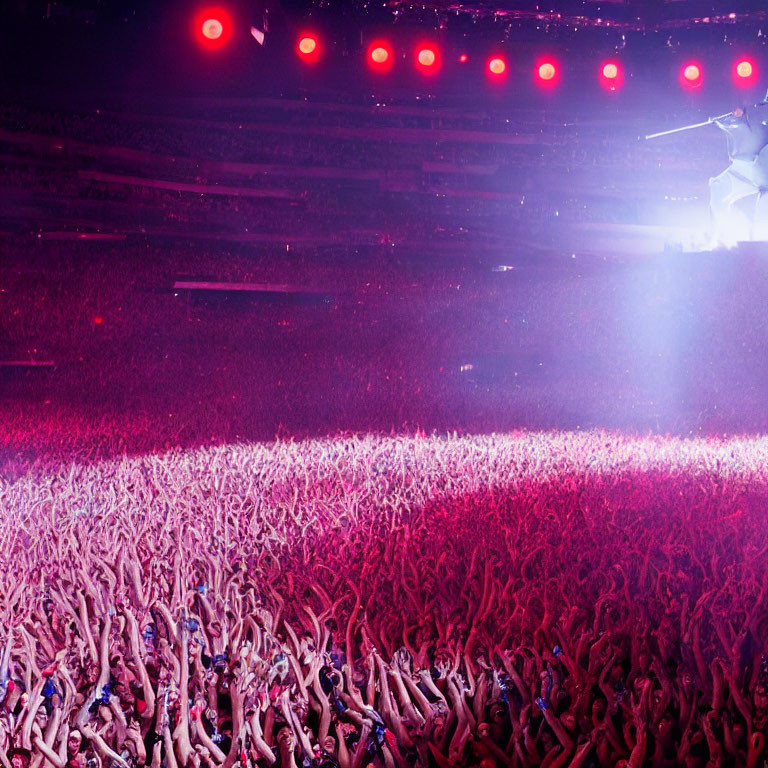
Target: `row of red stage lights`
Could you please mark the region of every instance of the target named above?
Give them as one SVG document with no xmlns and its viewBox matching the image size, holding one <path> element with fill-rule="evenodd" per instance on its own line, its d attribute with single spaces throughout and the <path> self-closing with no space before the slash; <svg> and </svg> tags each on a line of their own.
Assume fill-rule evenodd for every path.
<svg viewBox="0 0 768 768">
<path fill-rule="evenodd" d="M 393 67 L 395 60 L 394 50 L 386 41 L 375 41 L 368 46 L 367 59 L 369 67 L 376 71 L 387 71 Z M 555 87 L 560 80 L 561 66 L 555 58 L 543 57 L 536 61 L 533 70 L 534 79 L 541 87 Z M 439 71 L 441 60 L 439 49 L 431 45 L 424 45 L 416 48 L 413 56 L 414 66 L 425 74 Z M 598 74 L 601 84 L 609 90 L 618 90 L 624 83 L 624 69 L 620 61 L 611 59 L 600 64 Z M 743 57 L 734 61 L 732 73 L 734 82 L 745 87 L 756 85 L 758 78 L 758 68 L 756 62 L 749 58 Z M 680 68 L 680 82 L 685 87 L 693 89 L 700 88 L 704 83 L 704 66 L 697 62 L 688 60 Z M 300 57 L 308 62 L 318 61 L 321 52 L 318 38 L 311 36 L 304 36 L 299 39 L 296 50 Z M 499 79 L 506 77 L 510 71 L 510 64 L 503 55 L 495 55 L 488 58 L 485 65 L 486 73 L 489 77 Z M 469 54 L 463 53 L 458 58 L 458 63 L 467 64 L 470 60 Z"/>
<path fill-rule="evenodd" d="M 224 44 L 229 34 L 230 19 L 224 15 L 204 17 L 198 26 L 203 43 L 214 46 Z M 368 45 L 366 57 L 368 65 L 373 71 L 384 72 L 393 68 L 395 61 L 395 52 L 389 41 L 377 40 Z M 423 44 L 414 49 L 413 60 L 415 68 L 425 74 L 436 73 L 441 68 L 442 60 L 439 48 L 432 44 Z M 550 88 L 558 85 L 562 68 L 555 58 L 544 57 L 536 61 L 533 70 L 534 81 L 541 87 Z M 739 86 L 750 87 L 756 84 L 758 79 L 758 68 L 755 60 L 742 56 L 734 61 L 732 69 L 733 80 Z M 617 91 L 624 83 L 624 70 L 619 60 L 609 60 L 600 64 L 598 74 L 601 85 L 608 90 Z M 319 37 L 313 34 L 302 34 L 296 42 L 296 52 L 300 59 L 307 63 L 317 62 L 322 57 L 322 45 Z M 682 86 L 691 89 L 699 88 L 705 83 L 704 66 L 697 61 L 687 61 L 679 69 L 679 79 Z M 508 76 L 510 69 L 509 61 L 502 55 L 493 55 L 486 60 L 485 71 L 489 78 L 499 80 Z M 471 58 L 466 52 L 457 57 L 460 64 L 468 64 Z"/>
</svg>

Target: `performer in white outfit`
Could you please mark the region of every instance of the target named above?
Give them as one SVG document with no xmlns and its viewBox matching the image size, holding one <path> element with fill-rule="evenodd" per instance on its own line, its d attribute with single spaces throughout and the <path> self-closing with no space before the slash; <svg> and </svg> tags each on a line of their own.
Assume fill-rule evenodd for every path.
<svg viewBox="0 0 768 768">
<path fill-rule="evenodd" d="M 729 115 L 715 120 L 715 124 L 728 135 L 728 148 L 731 164 L 723 173 L 710 180 L 710 207 L 714 237 L 721 245 L 734 246 L 738 241 L 755 240 L 768 240 L 768 92 L 766 98 L 754 107 L 737 109 Z"/>
</svg>

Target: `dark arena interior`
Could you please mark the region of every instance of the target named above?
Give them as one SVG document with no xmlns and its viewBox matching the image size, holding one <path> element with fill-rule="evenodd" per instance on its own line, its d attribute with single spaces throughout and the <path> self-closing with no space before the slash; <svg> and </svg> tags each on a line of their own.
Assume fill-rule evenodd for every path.
<svg viewBox="0 0 768 768">
<path fill-rule="evenodd" d="M 5 0 L 0 59 L 0 768 L 575 768 L 762 768 L 768 757 L 768 54 L 766 0 L 422 0 Z"/>
</svg>

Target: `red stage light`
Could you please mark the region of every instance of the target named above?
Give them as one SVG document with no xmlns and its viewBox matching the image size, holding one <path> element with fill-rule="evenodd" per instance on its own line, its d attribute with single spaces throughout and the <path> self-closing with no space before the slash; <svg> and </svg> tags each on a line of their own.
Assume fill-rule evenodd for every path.
<svg viewBox="0 0 768 768">
<path fill-rule="evenodd" d="M 315 35 L 305 34 L 299 38 L 296 49 L 300 58 L 306 62 L 311 62 L 316 61 L 320 53 L 320 47 L 318 38 Z"/>
<path fill-rule="evenodd" d="M 506 61 L 500 57 L 492 57 L 488 63 L 488 70 L 491 75 L 495 77 L 501 77 L 506 73 L 507 69 Z"/>
<path fill-rule="evenodd" d="M 220 7 L 212 8 L 208 7 L 200 11 L 194 19 L 194 33 L 201 45 L 210 49 L 220 48 L 226 43 L 232 32 L 232 26 L 230 15 L 226 9 Z"/>
<path fill-rule="evenodd" d="M 615 61 L 608 61 L 601 66 L 599 78 L 602 86 L 608 90 L 615 91 L 623 85 L 624 77 L 621 65 Z"/>
<path fill-rule="evenodd" d="M 97 316 L 93 318 L 93 320 L 94 324 L 99 325 L 103 324 L 103 319 L 101 316 Z"/>
<path fill-rule="evenodd" d="M 741 58 L 734 63 L 733 72 L 733 79 L 736 84 L 741 87 L 751 87 L 757 82 L 758 76 L 758 68 L 755 62 L 748 58 Z"/>
<path fill-rule="evenodd" d="M 684 70 L 684 77 L 690 81 L 694 81 L 700 78 L 701 74 L 700 68 L 695 65 L 687 65 Z"/>
<path fill-rule="evenodd" d="M 440 62 L 438 50 L 434 45 L 420 45 L 416 52 L 416 66 L 423 72 L 428 73 L 435 72 L 439 67 Z"/>
<path fill-rule="evenodd" d="M 681 70 L 681 82 L 684 87 L 691 89 L 699 88 L 703 83 L 703 72 L 701 66 L 697 63 L 693 62 L 689 62 L 684 64 Z"/>
<path fill-rule="evenodd" d="M 459 57 L 459 62 L 462 63 L 466 63 L 468 60 L 468 55 L 466 54 L 461 54 Z"/>
<path fill-rule="evenodd" d="M 381 41 L 376 41 L 369 46 L 367 60 L 372 69 L 380 71 L 388 69 L 392 66 L 393 56 L 392 50 L 388 43 Z"/>
<path fill-rule="evenodd" d="M 210 40 L 217 40 L 223 35 L 223 26 L 220 20 L 214 18 L 210 18 L 203 22 L 202 31 L 203 36 Z"/>
<path fill-rule="evenodd" d="M 554 60 L 548 58 L 537 61 L 535 68 L 535 81 L 540 87 L 547 88 L 555 87 L 559 80 L 559 70 L 558 66 Z"/>
<path fill-rule="evenodd" d="M 300 52 L 305 55 L 309 55 L 315 52 L 317 45 L 317 41 L 313 38 L 309 37 L 305 37 L 300 40 L 298 46 Z"/>
<path fill-rule="evenodd" d="M 538 71 L 538 75 L 542 80 L 549 81 L 555 78 L 556 74 L 556 70 L 554 66 L 550 63 L 546 63 L 539 66 Z"/>
<path fill-rule="evenodd" d="M 417 59 L 420 65 L 424 67 L 429 67 L 433 66 L 436 62 L 436 56 L 435 52 L 431 49 L 423 49 L 419 51 Z"/>
</svg>

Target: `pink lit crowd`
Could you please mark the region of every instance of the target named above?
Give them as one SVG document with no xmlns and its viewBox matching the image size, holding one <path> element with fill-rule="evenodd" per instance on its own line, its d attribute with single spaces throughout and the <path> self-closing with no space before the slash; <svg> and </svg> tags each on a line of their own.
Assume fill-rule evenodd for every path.
<svg viewBox="0 0 768 768">
<path fill-rule="evenodd" d="M 629 438 L 600 432 L 427 437 L 418 433 L 407 437 L 349 437 L 148 452 L 134 457 L 34 462 L 12 479 L 0 475 L 0 614 L 0 761 L 5 768 L 255 767 L 382 768 L 481 766 L 712 768 L 763 765 L 768 712 L 766 629 L 768 618 L 768 536 L 764 522 L 768 444 L 761 440 L 685 441 L 667 438 Z"/>
</svg>

